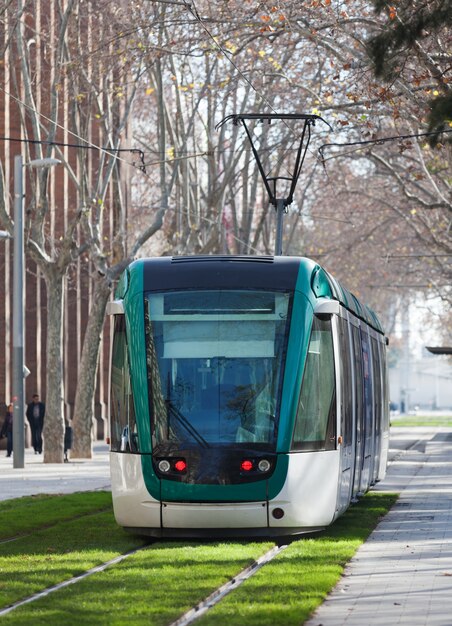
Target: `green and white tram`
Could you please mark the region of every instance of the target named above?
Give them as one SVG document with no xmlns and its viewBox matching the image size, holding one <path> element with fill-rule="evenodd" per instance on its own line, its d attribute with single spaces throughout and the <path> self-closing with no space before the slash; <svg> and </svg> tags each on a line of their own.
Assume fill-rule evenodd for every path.
<svg viewBox="0 0 452 626">
<path fill-rule="evenodd" d="M 136 261 L 124 272 L 108 311 L 113 317 L 110 398 L 111 475 L 114 510 L 117 523 L 137 533 L 160 537 L 277 536 L 311 532 L 331 524 L 359 494 L 384 477 L 388 453 L 389 423 L 385 336 L 376 315 L 311 259 L 277 256 L 157 257 Z"/>
</svg>

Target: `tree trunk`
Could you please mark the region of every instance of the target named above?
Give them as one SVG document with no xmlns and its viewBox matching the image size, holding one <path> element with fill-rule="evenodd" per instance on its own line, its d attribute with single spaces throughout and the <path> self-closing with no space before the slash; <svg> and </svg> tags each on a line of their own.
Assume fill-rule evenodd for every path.
<svg viewBox="0 0 452 626">
<path fill-rule="evenodd" d="M 99 347 L 106 306 L 111 290 L 108 278 L 104 276 L 96 279 L 91 308 L 84 338 L 75 399 L 74 412 L 72 423 L 73 433 L 73 441 L 71 456 L 75 458 L 92 458 L 92 450 L 93 404 L 99 355 Z"/>
<path fill-rule="evenodd" d="M 64 431 L 65 427 L 63 409 L 63 400 L 62 351 L 63 327 L 62 323 L 63 307 L 63 276 L 56 272 L 46 274 L 47 300 L 47 322 L 46 381 L 47 394 L 45 399 L 46 407 L 44 422 L 44 463 L 64 463 Z"/>
</svg>

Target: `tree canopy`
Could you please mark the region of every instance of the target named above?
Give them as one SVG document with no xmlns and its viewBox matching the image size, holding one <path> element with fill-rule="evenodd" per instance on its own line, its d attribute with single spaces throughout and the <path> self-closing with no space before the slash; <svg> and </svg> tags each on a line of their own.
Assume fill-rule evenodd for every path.
<svg viewBox="0 0 452 626">
<path fill-rule="evenodd" d="M 452 6 L 450 0 L 402 0 L 392 3 L 381 0 L 374 0 L 376 14 L 386 16 L 386 22 L 378 33 L 369 38 L 368 51 L 374 65 L 376 76 L 392 82 L 405 69 L 405 65 L 412 66 L 412 60 L 420 61 L 437 85 L 437 90 L 433 90 L 433 96 L 429 98 L 428 127 L 429 131 L 434 133 L 430 143 L 436 143 L 441 140 L 441 134 L 452 121 L 452 112 L 451 67 L 452 55 L 450 49 L 450 28 L 452 24 Z"/>
<path fill-rule="evenodd" d="M 322 116 L 332 128 L 316 124 L 292 204 L 284 222 L 283 252 L 312 256 L 376 309 L 391 330 L 397 310 L 415 293 L 451 301 L 451 243 L 452 197 L 451 144 L 446 140 L 452 130 L 450 81 L 452 77 L 451 30 L 452 12 L 446 0 L 400 0 L 391 4 L 377 0 L 288 0 L 283 3 L 252 0 L 130 1 L 119 3 L 73 0 L 58 4 L 61 23 L 67 17 L 59 42 L 42 41 L 42 50 L 51 50 L 61 60 L 50 93 L 54 103 L 52 122 L 43 121 L 38 100 L 31 97 L 37 84 L 30 48 L 22 45 L 25 63 L 17 66 L 16 88 L 29 78 L 28 119 L 34 119 L 34 138 L 51 137 L 56 128 L 74 133 L 100 147 L 141 149 L 145 168 L 128 168 L 123 161 L 104 151 L 98 163 L 91 158 L 61 151 L 79 202 L 62 240 L 49 237 L 51 218 L 43 185 L 38 205 L 30 214 L 30 254 L 40 232 L 42 246 L 54 253 L 43 265 L 43 272 L 57 265 L 65 277 L 81 259 L 92 267 L 97 323 L 86 330 L 86 359 L 80 371 L 90 372 L 77 401 L 76 417 L 84 422 L 78 440 L 89 438 L 93 386 L 96 374 L 99 330 L 106 302 L 120 272 L 135 255 L 234 253 L 273 253 L 276 215 L 269 203 L 243 127 L 232 124 L 216 125 L 227 115 L 243 112 L 305 113 Z M 301 129 L 287 121 L 269 125 L 251 125 L 266 171 L 281 177 L 294 168 Z M 3 23 L 11 36 L 4 41 L 5 50 L 19 59 L 12 19 Z M 95 21 L 97 36 L 85 41 L 86 25 Z M 70 106 L 68 115 L 62 120 L 58 112 L 65 97 Z M 114 205 L 113 222 L 107 223 L 105 206 Z M 30 16 L 38 0 L 23 4 Z"/>
</svg>

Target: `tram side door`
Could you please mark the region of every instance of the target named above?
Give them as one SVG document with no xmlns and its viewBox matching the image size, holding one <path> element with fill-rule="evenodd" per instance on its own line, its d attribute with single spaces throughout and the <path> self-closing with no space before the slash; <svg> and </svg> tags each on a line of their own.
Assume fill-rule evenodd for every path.
<svg viewBox="0 0 452 626">
<path fill-rule="evenodd" d="M 351 337 L 349 329 L 349 321 L 344 317 L 337 317 L 338 327 L 340 364 L 338 369 L 340 377 L 339 386 L 340 384 L 340 433 L 342 437 L 341 450 L 340 480 L 338 508 L 341 512 L 348 506 L 351 499 L 352 494 L 354 467 L 354 449 L 355 445 L 354 436 L 353 383 L 352 352 L 351 351 Z"/>
<path fill-rule="evenodd" d="M 382 394 L 383 396 L 381 369 L 380 368 L 381 361 L 379 353 L 379 346 L 377 341 L 373 336 L 371 341 L 372 351 L 372 361 L 374 388 L 374 435 L 373 437 L 374 445 L 373 464 L 371 482 L 374 483 L 377 481 L 379 471 L 382 440 L 381 432 L 382 420 Z"/>
<path fill-rule="evenodd" d="M 354 475 L 352 497 L 355 498 L 360 494 L 361 481 L 364 459 L 364 445 L 365 441 L 364 436 L 364 404 L 363 371 L 363 356 L 361 344 L 361 335 L 358 320 L 356 325 L 351 327 L 353 349 L 354 379 L 354 391 L 353 395 L 354 403 L 355 425 L 355 444 L 354 467 Z"/>
<path fill-rule="evenodd" d="M 363 365 L 363 433 L 364 445 L 362 469 L 360 487 L 360 492 L 364 493 L 370 486 L 372 475 L 373 439 L 373 396 L 372 373 L 372 365 L 369 336 L 367 330 L 361 326 L 361 342 Z"/>
</svg>

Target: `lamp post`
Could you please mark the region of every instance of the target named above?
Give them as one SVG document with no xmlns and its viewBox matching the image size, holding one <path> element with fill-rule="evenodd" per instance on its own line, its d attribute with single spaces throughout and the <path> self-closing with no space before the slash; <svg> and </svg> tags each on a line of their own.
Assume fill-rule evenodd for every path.
<svg viewBox="0 0 452 626">
<path fill-rule="evenodd" d="M 13 468 L 24 468 L 25 436 L 25 425 L 24 380 L 26 370 L 24 362 L 24 243 L 23 170 L 24 164 L 21 155 L 16 155 L 14 161 L 14 246 L 13 281 L 13 386 Z M 59 159 L 49 158 L 28 161 L 25 166 L 36 168 L 43 167 L 49 167 L 61 163 Z"/>
</svg>

